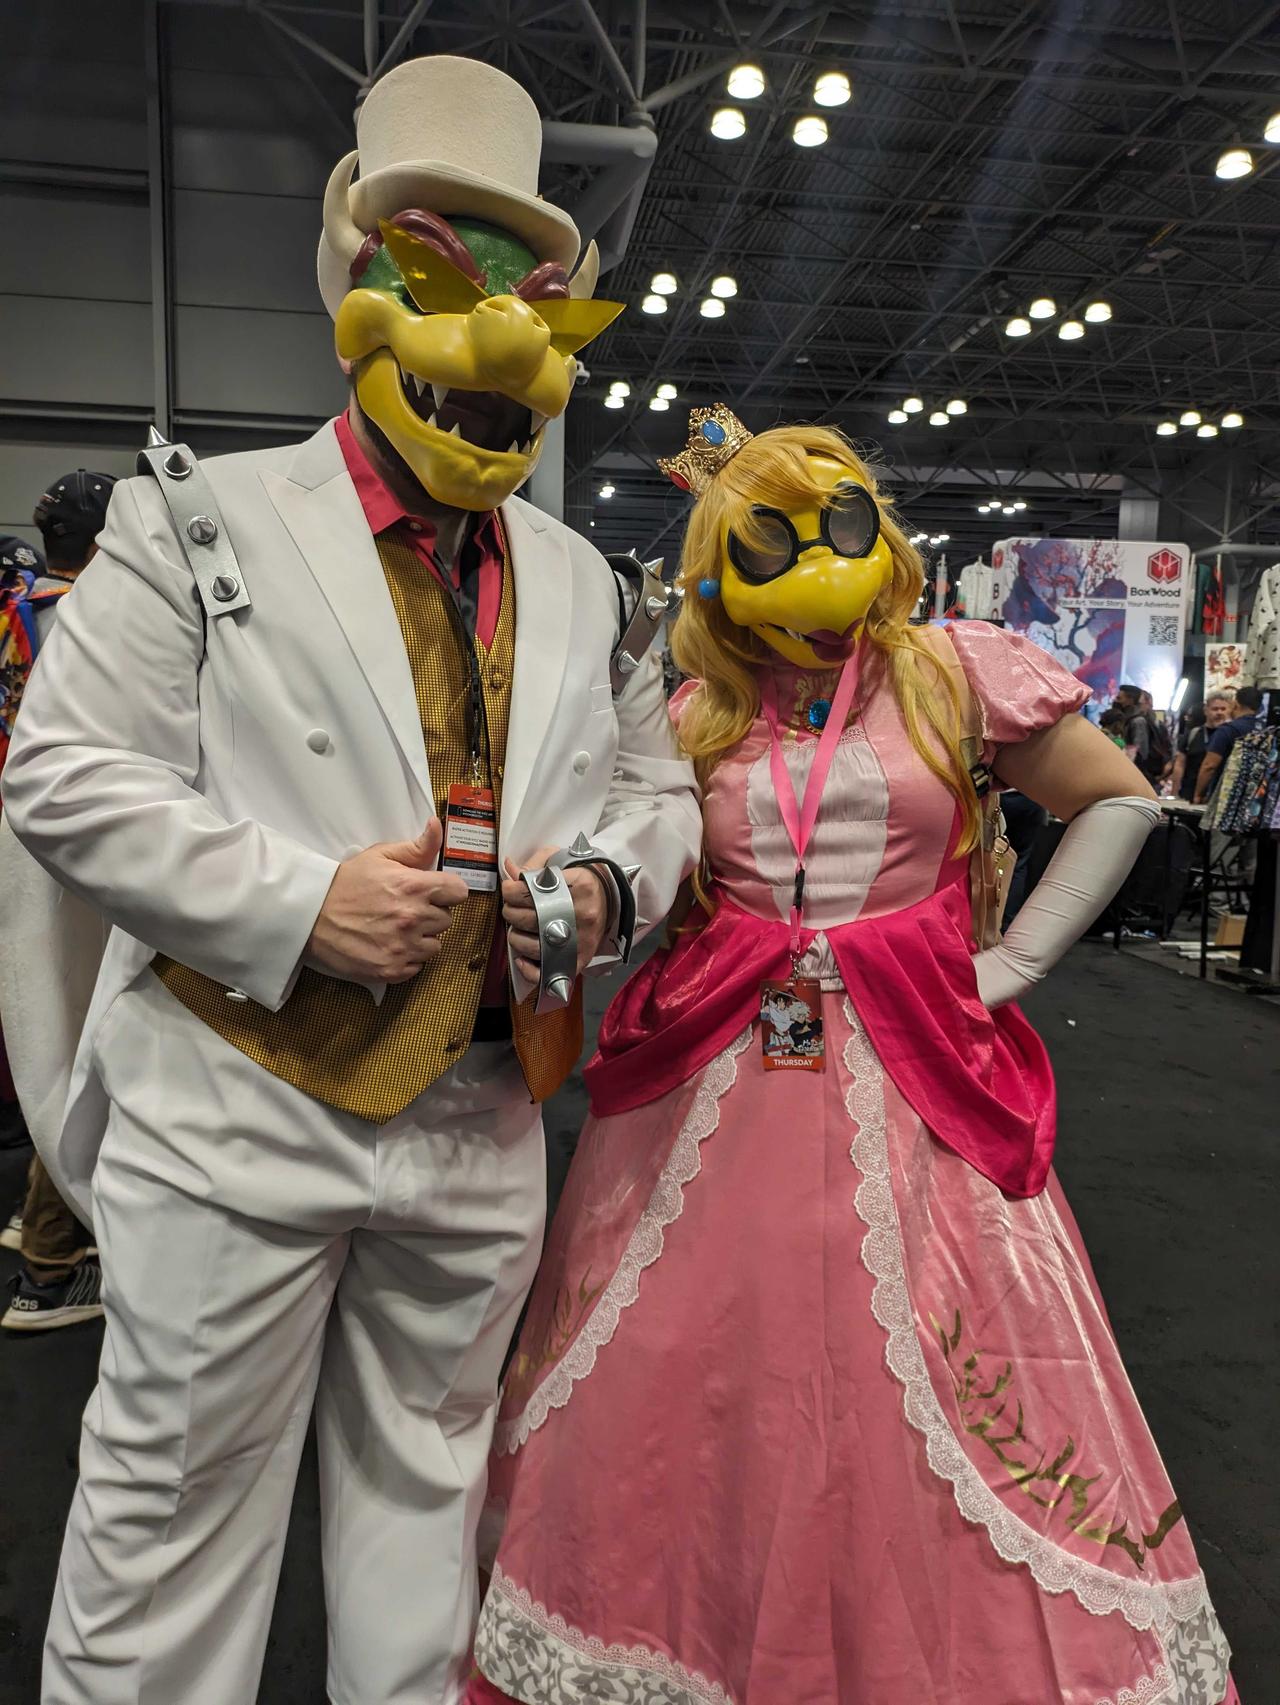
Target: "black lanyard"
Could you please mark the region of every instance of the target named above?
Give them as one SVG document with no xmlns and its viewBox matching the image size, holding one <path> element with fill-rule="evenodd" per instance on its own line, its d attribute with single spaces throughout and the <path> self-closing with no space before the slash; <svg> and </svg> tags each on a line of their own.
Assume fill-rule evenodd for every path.
<svg viewBox="0 0 1280 1705">
<path fill-rule="evenodd" d="M 452 620 L 468 669 L 467 736 L 472 782 L 478 786 L 487 774 L 492 785 L 492 765 L 489 733 L 483 695 L 482 681 L 474 631 L 469 631 L 462 605 L 460 590 L 455 588 L 449 568 L 433 545 L 431 551 L 432 559 L 445 591 Z M 484 762 L 482 766 L 482 741 Z"/>
</svg>

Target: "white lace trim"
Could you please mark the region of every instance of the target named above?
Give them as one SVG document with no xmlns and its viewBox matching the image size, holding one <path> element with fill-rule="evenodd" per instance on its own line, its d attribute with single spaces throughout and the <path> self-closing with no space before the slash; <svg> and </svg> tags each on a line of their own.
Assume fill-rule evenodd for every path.
<svg viewBox="0 0 1280 1705">
<path fill-rule="evenodd" d="M 907 1284 L 888 1156 L 882 1067 L 848 999 L 843 1007 L 851 1032 L 843 1058 L 853 1081 L 846 1095 L 846 1109 L 857 1130 L 849 1154 L 862 1179 L 855 1194 L 855 1210 L 868 1229 L 860 1250 L 863 1262 L 874 1281 L 872 1311 L 887 1334 L 885 1362 L 903 1387 L 905 1418 L 924 1437 L 929 1465 L 939 1477 L 950 1482 L 960 1514 L 970 1522 L 984 1526 L 998 1555 L 1009 1564 L 1025 1564 L 1042 1590 L 1055 1594 L 1070 1591 L 1085 1610 L 1100 1617 L 1119 1611 L 1130 1626 L 1166 1635 L 1172 1622 L 1185 1622 L 1211 1609 L 1203 1575 L 1157 1585 L 1127 1580 L 1086 1560 L 1074 1558 L 1011 1512 L 988 1486 L 954 1434 L 937 1399 L 920 1344 Z M 1119 1705 L 1129 1705 L 1122 1692 Z"/>
<path fill-rule="evenodd" d="M 550 1412 L 566 1405 L 576 1384 L 593 1372 L 599 1348 L 609 1343 L 616 1331 L 621 1313 L 637 1301 L 641 1273 L 658 1259 L 663 1250 L 665 1229 L 681 1215 L 685 1188 L 699 1173 L 701 1144 L 718 1128 L 720 1115 L 719 1102 L 736 1081 L 738 1057 L 752 1040 L 750 1025 L 703 1069 L 693 1102 L 647 1204 L 633 1232 L 617 1268 L 569 1350 L 531 1394 L 521 1413 L 496 1428 L 494 1447 L 500 1456 L 512 1454 L 545 1422 Z"/>
<path fill-rule="evenodd" d="M 607 1670 L 608 1699 L 623 1705 L 734 1705 L 724 1688 L 663 1654 L 642 1646 L 609 1645 L 576 1629 L 520 1588 L 496 1567 L 476 1634 L 475 1657 L 480 1669 L 494 1686 L 523 1697 L 516 1689 L 526 1681 L 535 1682 L 538 1705 L 587 1705 L 603 1697 L 596 1686 Z"/>
<path fill-rule="evenodd" d="M 1166 1665 L 1160 1665 L 1153 1673 L 1140 1681 L 1136 1692 L 1124 1687 L 1113 1699 L 1099 1700 L 1096 1705 L 1176 1705 L 1176 1694 L 1171 1694 L 1169 1690 L 1174 1686 L 1174 1678 Z"/>
</svg>

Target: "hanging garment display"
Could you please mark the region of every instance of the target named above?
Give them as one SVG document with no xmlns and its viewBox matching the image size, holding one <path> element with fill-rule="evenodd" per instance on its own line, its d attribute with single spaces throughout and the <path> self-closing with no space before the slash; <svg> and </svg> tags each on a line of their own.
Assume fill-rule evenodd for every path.
<svg viewBox="0 0 1280 1705">
<path fill-rule="evenodd" d="M 1255 684 L 1264 689 L 1280 688 L 1280 563 L 1265 570 L 1256 592 L 1250 620 L 1249 636 L 1250 668 Z"/>
</svg>

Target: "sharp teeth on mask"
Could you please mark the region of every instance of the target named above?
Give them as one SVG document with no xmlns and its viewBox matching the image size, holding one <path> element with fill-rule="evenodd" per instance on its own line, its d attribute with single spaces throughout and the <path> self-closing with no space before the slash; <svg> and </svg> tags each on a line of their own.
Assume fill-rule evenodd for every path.
<svg viewBox="0 0 1280 1705">
<path fill-rule="evenodd" d="M 520 454 L 520 447 L 517 441 L 513 439 L 509 445 L 507 451 L 510 454 Z"/>
<path fill-rule="evenodd" d="M 433 411 L 427 419 L 426 424 L 433 427 L 437 426 L 436 416 Z"/>
<path fill-rule="evenodd" d="M 418 395 L 421 396 L 423 388 L 423 380 L 416 374 L 410 373 L 408 376 Z"/>
<path fill-rule="evenodd" d="M 449 430 L 449 435 L 462 439 L 462 432 L 461 434 L 460 422 L 455 422 Z"/>
<path fill-rule="evenodd" d="M 441 407 L 449 393 L 449 387 L 446 385 L 432 383 L 432 389 L 437 410 Z"/>
<path fill-rule="evenodd" d="M 526 443 L 521 446 L 521 454 L 526 455 L 532 454 L 533 440 L 531 437 Z"/>
</svg>

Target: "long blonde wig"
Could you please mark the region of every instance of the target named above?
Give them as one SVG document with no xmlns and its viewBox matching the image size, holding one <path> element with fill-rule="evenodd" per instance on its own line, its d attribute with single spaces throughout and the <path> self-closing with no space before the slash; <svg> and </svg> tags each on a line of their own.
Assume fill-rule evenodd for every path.
<svg viewBox="0 0 1280 1705">
<path fill-rule="evenodd" d="M 963 832 L 958 851 L 971 850 L 979 833 L 979 806 L 962 747 L 961 705 L 951 672 L 938 663 L 925 640 L 908 625 L 922 592 L 925 577 L 921 560 L 879 492 L 873 474 L 843 433 L 822 426 L 787 426 L 754 436 L 716 476 L 692 510 L 682 549 L 679 582 L 685 595 L 672 635 L 672 652 L 679 669 L 702 682 L 681 717 L 680 738 L 704 786 L 720 759 L 744 738 L 761 709 L 757 670 L 778 657 L 757 635 L 731 622 L 719 598 L 705 600 L 698 594 L 700 580 L 721 577 L 725 536 L 730 529 L 750 543 L 755 530 L 753 506 L 762 505 L 787 511 L 831 505 L 832 493 L 816 483 L 806 458 L 817 454 L 842 464 L 875 497 L 881 514 L 881 535 L 892 553 L 892 577 L 873 602 L 866 621 L 866 636 L 872 650 L 864 666 L 867 675 L 882 666 L 901 709 L 911 742 L 923 762 L 954 794 L 962 812 Z"/>
</svg>

